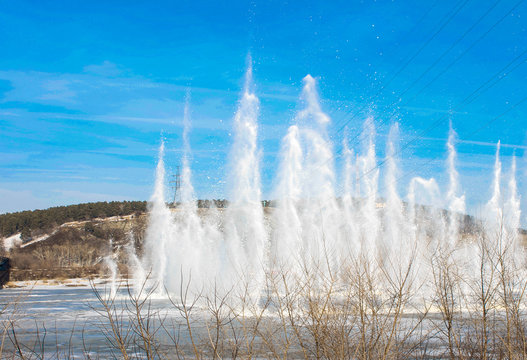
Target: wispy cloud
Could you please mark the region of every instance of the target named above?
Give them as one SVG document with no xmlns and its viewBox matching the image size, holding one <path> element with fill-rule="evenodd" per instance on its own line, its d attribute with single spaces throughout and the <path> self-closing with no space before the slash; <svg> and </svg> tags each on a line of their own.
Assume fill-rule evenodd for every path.
<svg viewBox="0 0 527 360">
<path fill-rule="evenodd" d="M 471 140 L 457 139 L 455 143 L 462 144 L 475 145 L 485 147 L 489 147 L 496 148 L 497 143 L 481 141 Z M 527 150 L 527 145 L 514 144 L 500 143 L 501 148 L 509 148 L 516 149 Z M 425 140 L 442 142 L 446 144 L 448 140 L 447 138 L 422 137 L 421 139 Z"/>
<path fill-rule="evenodd" d="M 74 100 L 85 99 L 90 96 L 105 90 L 117 93 L 145 90 L 161 90 L 168 93 L 172 92 L 185 92 L 190 86 L 193 93 L 205 93 L 209 95 L 232 95 L 233 91 L 209 87 L 196 87 L 191 84 L 177 84 L 178 79 L 173 79 L 174 83 L 163 82 L 154 80 L 135 74 L 113 63 L 106 61 L 99 65 L 89 65 L 84 67 L 83 72 L 77 73 L 58 73 L 34 71 L 5 70 L 0 72 L 0 80 L 10 81 L 12 89 L 4 93 L 3 102 L 15 101 L 32 102 L 53 102 L 69 104 Z M 273 93 L 267 96 L 275 96 Z"/>
</svg>

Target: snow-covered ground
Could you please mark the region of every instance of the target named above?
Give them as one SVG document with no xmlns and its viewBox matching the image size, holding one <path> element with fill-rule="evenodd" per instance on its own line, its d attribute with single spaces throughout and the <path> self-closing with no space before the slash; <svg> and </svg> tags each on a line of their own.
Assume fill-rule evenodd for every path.
<svg viewBox="0 0 527 360">
<path fill-rule="evenodd" d="M 58 288 L 69 287 L 91 288 L 92 286 L 96 286 L 96 287 L 108 285 L 113 281 L 109 278 L 96 278 L 92 279 L 82 278 L 73 278 L 69 279 L 46 279 L 38 280 L 16 281 L 11 281 L 4 287 L 9 288 L 29 288 L 33 289 L 35 288 L 50 289 L 56 287 Z M 115 281 L 123 286 L 126 286 L 126 279 L 118 279 Z"/>
</svg>

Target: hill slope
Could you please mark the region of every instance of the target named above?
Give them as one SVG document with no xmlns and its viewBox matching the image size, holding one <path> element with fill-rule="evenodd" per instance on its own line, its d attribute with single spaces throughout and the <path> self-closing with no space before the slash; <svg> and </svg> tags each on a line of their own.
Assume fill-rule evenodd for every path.
<svg viewBox="0 0 527 360">
<path fill-rule="evenodd" d="M 115 216 L 122 216 L 145 212 L 147 207 L 147 201 L 114 201 L 110 202 L 97 202 L 74 205 L 54 207 L 43 210 L 25 211 L 12 213 L 8 213 L 0 215 L 0 236 L 5 237 L 9 237 L 21 232 L 21 240 L 24 242 L 31 240 L 32 236 L 37 235 L 44 232 L 48 232 L 56 227 L 68 222 L 91 220 L 97 218 L 105 218 Z"/>
<path fill-rule="evenodd" d="M 104 257 L 111 255 L 116 256 L 125 251 L 128 244 L 140 249 L 146 221 L 147 202 L 141 201 L 124 201 L 122 202 L 100 202 L 50 208 L 45 210 L 26 211 L 0 215 L 0 250 L 11 259 L 12 271 L 11 280 L 29 280 L 59 278 L 86 277 L 105 273 Z M 126 264 L 122 264 L 122 272 L 126 274 Z"/>
</svg>

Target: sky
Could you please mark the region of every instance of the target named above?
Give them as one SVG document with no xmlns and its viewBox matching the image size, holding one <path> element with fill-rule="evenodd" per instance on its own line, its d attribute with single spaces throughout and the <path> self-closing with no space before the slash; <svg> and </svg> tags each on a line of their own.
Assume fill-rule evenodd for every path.
<svg viewBox="0 0 527 360">
<path fill-rule="evenodd" d="M 192 165 L 194 185 L 199 198 L 221 198 L 225 196 L 225 170 L 232 138 L 232 121 L 243 86 L 248 54 L 252 59 L 256 95 L 260 98 L 259 135 L 263 197 L 271 197 L 280 143 L 300 106 L 299 97 L 304 76 L 310 74 L 316 79 L 323 110 L 331 117 L 330 135 L 337 153 L 346 127 L 354 148 L 358 148 L 363 121 L 371 115 L 377 125 L 378 159 L 383 160 L 384 145 L 391 123 L 400 123 L 400 165 L 404 176 L 398 186 L 404 197 L 411 176 L 436 177 L 443 189 L 446 185 L 445 165 L 449 120 L 458 135 L 458 166 L 461 184 L 473 213 L 490 197 L 495 145 L 501 140 L 504 174 L 508 173 L 513 154 L 518 158 L 518 178 L 524 211 L 527 198 L 527 101 L 522 101 L 527 94 L 527 1 L 297 1 L 75 1 L 0 1 L 0 213 L 92 201 L 147 200 L 152 192 L 157 151 L 162 137 L 166 140 L 168 172 L 173 173 L 183 154 L 182 128 L 186 91 L 190 91 Z"/>
</svg>

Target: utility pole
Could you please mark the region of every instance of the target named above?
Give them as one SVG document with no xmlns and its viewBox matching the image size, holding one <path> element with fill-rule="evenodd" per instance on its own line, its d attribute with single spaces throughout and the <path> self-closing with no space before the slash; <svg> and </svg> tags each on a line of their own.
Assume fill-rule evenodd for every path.
<svg viewBox="0 0 527 360">
<path fill-rule="evenodd" d="M 181 181 L 180 166 L 176 166 L 176 174 L 171 175 L 172 180 L 168 183 L 172 184 L 173 193 L 174 193 L 173 201 L 173 205 L 175 206 L 177 202 L 177 198 L 179 194 L 180 196 Z"/>
</svg>

